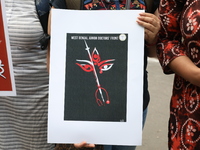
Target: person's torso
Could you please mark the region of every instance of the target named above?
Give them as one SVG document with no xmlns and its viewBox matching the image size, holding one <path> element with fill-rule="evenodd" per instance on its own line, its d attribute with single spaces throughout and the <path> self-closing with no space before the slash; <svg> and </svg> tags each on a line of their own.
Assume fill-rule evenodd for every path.
<svg viewBox="0 0 200 150">
<path fill-rule="evenodd" d="M 43 32 L 37 15 L 35 5 L 35 1 L 33 0 L 25 0 L 27 1 L 21 0 L 5 0 L 6 12 L 7 19 L 8 29 L 10 40 L 11 46 L 17 45 L 20 46 L 25 47 L 23 46 L 28 47 L 31 45 L 37 45 L 40 38 Z"/>
<path fill-rule="evenodd" d="M 5 0 L 6 13 L 8 29 L 10 43 L 12 52 L 13 62 L 14 66 L 18 64 L 19 66 L 19 64 L 24 66 L 25 65 L 30 66 L 30 64 L 34 64 L 34 66 L 36 62 L 45 64 L 46 51 L 41 51 L 40 46 L 39 40 L 43 34 L 43 30 L 39 21 L 35 5 L 35 0 Z"/>
</svg>

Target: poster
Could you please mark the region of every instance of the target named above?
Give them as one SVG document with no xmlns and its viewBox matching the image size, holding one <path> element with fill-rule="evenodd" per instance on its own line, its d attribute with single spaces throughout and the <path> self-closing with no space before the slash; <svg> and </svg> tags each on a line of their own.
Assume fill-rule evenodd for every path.
<svg viewBox="0 0 200 150">
<path fill-rule="evenodd" d="M 0 3 L 0 96 L 15 96 L 16 94 L 15 84 L 14 79 L 13 69 L 11 55 L 10 44 L 8 36 L 5 14 L 4 1 L 5 0 L 1 0 Z"/>
<path fill-rule="evenodd" d="M 127 48 L 128 34 L 75 34 L 67 33 L 67 45 L 66 64 L 65 97 L 64 120 L 89 121 L 112 121 L 120 122 L 126 121 L 126 104 L 127 82 Z M 118 110 L 116 113 L 116 109 Z"/>
<path fill-rule="evenodd" d="M 131 11 L 87 11 L 65 10 L 54 9 L 52 13 L 51 41 L 50 64 L 50 73 L 48 123 L 48 143 L 78 143 L 82 141 L 87 141 L 88 143 L 101 144 L 124 145 L 141 145 L 142 137 L 142 113 L 143 91 L 143 74 L 144 30 L 136 22 L 137 16 L 143 10 Z M 121 23 L 109 19 L 116 18 L 120 16 L 129 16 L 128 18 L 124 17 Z M 94 21 L 90 19 L 96 16 L 103 16 Z M 63 21 L 63 18 L 71 18 L 71 20 Z M 114 27 L 113 24 L 119 24 Z M 129 20 L 130 16 L 133 20 Z"/>
</svg>

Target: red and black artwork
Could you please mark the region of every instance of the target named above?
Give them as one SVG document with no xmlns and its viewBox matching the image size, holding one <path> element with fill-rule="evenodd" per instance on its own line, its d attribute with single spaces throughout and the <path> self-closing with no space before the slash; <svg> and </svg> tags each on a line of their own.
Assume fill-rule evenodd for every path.
<svg viewBox="0 0 200 150">
<path fill-rule="evenodd" d="M 85 50 L 87 51 L 88 55 L 88 56 L 90 60 L 76 60 L 81 63 L 75 63 L 79 66 L 85 71 L 88 72 L 93 72 L 96 82 L 97 86 L 97 90 L 95 92 L 95 97 L 96 101 L 99 106 L 104 106 L 106 104 L 110 104 L 110 101 L 109 96 L 107 90 L 100 85 L 100 83 L 97 72 L 95 66 L 97 66 L 99 70 L 100 75 L 101 74 L 105 71 L 107 71 L 111 68 L 113 64 L 112 61 L 114 61 L 114 59 L 110 59 L 101 61 L 101 58 L 96 47 L 93 50 L 92 54 L 90 53 L 90 49 L 87 44 L 85 40 L 84 41 L 86 46 Z M 103 91 L 104 92 L 106 97 L 104 97 Z"/>
<path fill-rule="evenodd" d="M 66 66 L 65 95 L 65 99 L 64 120 L 83 121 L 99 121 L 122 122 L 126 122 L 127 86 L 127 48 L 128 34 L 82 34 L 68 33 L 66 40 Z"/>
</svg>

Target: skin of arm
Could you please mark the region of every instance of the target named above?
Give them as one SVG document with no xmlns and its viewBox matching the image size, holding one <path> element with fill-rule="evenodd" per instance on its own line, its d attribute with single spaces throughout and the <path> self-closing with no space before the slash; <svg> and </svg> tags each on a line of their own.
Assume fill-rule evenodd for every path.
<svg viewBox="0 0 200 150">
<path fill-rule="evenodd" d="M 157 57 L 156 50 L 157 36 L 160 29 L 160 20 L 158 16 L 159 16 L 158 11 L 157 9 L 154 14 L 148 13 L 141 13 L 139 17 L 138 18 L 137 23 L 143 27 L 145 28 L 145 41 L 147 42 L 148 54 L 149 57 Z"/>
<path fill-rule="evenodd" d="M 50 65 L 50 41 L 48 44 L 47 58 L 47 69 L 49 73 Z M 48 24 L 48 34 L 51 35 L 51 9 L 49 13 Z M 52 8 L 53 8 L 53 7 L 52 6 Z"/>
<path fill-rule="evenodd" d="M 180 76 L 183 77 L 183 78 L 191 83 L 200 87 L 200 68 L 199 68 L 195 65 L 194 64 L 187 56 L 179 56 L 172 60 L 169 64 L 170 69 Z"/>
</svg>

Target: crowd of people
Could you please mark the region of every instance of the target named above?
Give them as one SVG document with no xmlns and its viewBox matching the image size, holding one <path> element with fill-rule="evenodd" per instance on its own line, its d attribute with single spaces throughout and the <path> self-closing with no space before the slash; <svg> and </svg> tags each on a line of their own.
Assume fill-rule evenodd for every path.
<svg viewBox="0 0 200 150">
<path fill-rule="evenodd" d="M 199 103 L 200 90 L 200 35 L 199 23 L 200 19 L 200 1 L 196 0 L 133 0 L 127 5 L 127 0 L 83 0 L 83 9 L 87 11 L 92 10 L 104 10 L 145 9 L 145 13 L 141 13 L 138 17 L 137 23 L 144 28 L 145 34 L 144 39 L 145 43 L 144 54 L 144 65 L 143 126 L 145 122 L 149 103 L 148 80 L 146 68 L 147 66 L 147 57 L 158 57 L 159 60 L 165 74 L 175 74 L 173 89 L 170 106 L 170 112 L 168 138 L 168 149 L 173 150 L 198 150 L 200 147 L 200 101 Z M 39 18 L 37 8 L 41 9 L 40 13 L 44 13 L 49 11 L 49 5 L 54 9 L 67 9 L 66 0 L 5 0 L 5 6 L 12 56 L 17 96 L 10 97 L 0 96 L 0 149 L 4 150 L 8 150 L 12 149 L 17 150 L 33 150 L 74 149 L 86 147 L 99 149 L 112 150 L 134 150 L 137 146 L 96 145 L 85 142 L 72 145 L 62 144 L 53 144 L 47 143 L 47 124 L 48 102 L 48 87 L 49 75 L 47 70 L 49 61 L 50 48 L 42 50 L 39 40 L 44 36 L 44 31 Z M 49 21 L 49 29 L 51 24 L 51 12 L 50 10 Z"/>
</svg>

